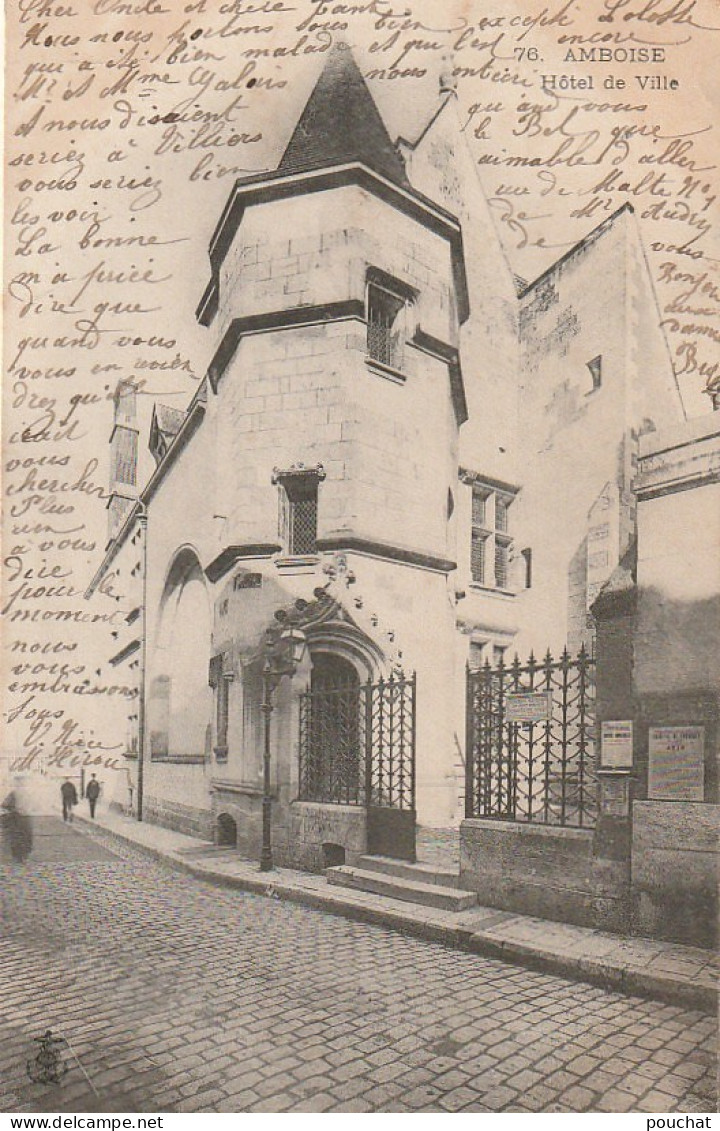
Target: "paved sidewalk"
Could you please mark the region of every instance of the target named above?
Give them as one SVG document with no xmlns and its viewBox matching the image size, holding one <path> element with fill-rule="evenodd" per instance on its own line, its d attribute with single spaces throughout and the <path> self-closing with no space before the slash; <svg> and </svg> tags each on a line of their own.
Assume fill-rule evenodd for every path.
<svg viewBox="0 0 720 1131">
<path fill-rule="evenodd" d="M 432 909 L 374 894 L 331 887 L 323 876 L 282 868 L 260 874 L 257 863 L 242 858 L 236 850 L 218 848 L 209 843 L 102 809 L 93 822 L 82 816 L 75 827 L 90 831 L 90 827 L 100 828 L 205 881 L 311 906 L 355 920 L 381 925 L 515 964 L 562 975 L 624 993 L 643 996 L 714 1013 L 717 1009 L 718 959 L 712 952 L 669 942 L 617 936 L 587 928 L 481 907 L 458 913 Z"/>
</svg>

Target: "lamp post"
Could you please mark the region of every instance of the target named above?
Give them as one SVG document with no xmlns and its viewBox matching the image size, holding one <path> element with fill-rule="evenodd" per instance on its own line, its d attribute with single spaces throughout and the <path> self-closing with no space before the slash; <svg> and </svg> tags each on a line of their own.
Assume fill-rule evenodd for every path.
<svg viewBox="0 0 720 1131">
<path fill-rule="evenodd" d="M 262 828 L 262 846 L 260 860 L 260 872 L 272 871 L 273 863 L 271 836 L 271 819 L 272 811 L 270 725 L 273 708 L 273 693 L 284 675 L 292 677 L 302 661 L 306 646 L 306 639 L 302 630 L 289 626 L 281 632 L 271 629 L 266 634 L 264 651 L 265 657 L 263 668 L 263 695 L 262 710 L 264 718 Z"/>
</svg>

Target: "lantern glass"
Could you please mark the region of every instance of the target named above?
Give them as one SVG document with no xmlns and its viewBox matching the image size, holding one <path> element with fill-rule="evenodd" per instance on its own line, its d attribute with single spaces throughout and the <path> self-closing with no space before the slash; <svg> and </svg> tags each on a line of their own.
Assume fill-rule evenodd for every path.
<svg viewBox="0 0 720 1131">
<path fill-rule="evenodd" d="M 290 627 L 282 633 L 281 638 L 288 659 L 296 669 L 301 664 L 305 653 L 307 641 L 304 633 L 299 629 Z"/>
</svg>

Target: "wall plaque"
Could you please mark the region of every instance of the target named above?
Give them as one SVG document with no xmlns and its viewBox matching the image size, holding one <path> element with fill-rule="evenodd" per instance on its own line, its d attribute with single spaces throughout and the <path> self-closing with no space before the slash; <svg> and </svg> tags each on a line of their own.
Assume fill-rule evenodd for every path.
<svg viewBox="0 0 720 1131">
<path fill-rule="evenodd" d="M 525 691 L 508 693 L 505 700 L 506 712 L 506 721 L 511 722 L 519 722 L 530 723 L 550 720 L 552 716 L 552 691 Z"/>
<path fill-rule="evenodd" d="M 649 799 L 704 801 L 704 727 L 694 726 L 651 727 L 649 731 L 649 750 L 648 795 Z"/>
<path fill-rule="evenodd" d="M 603 721 L 601 725 L 601 748 L 600 763 L 602 768 L 623 769 L 631 769 L 633 765 L 633 720 L 616 721 Z"/>
<path fill-rule="evenodd" d="M 606 816 L 623 817 L 629 816 L 630 802 L 630 782 L 628 776 L 603 776 L 600 780 L 600 805 L 601 813 Z"/>
</svg>

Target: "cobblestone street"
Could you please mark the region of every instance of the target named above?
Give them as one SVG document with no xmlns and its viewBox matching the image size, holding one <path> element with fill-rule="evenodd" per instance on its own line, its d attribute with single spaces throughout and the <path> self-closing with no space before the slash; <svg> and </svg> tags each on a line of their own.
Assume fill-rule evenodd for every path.
<svg viewBox="0 0 720 1131">
<path fill-rule="evenodd" d="M 26 866 L 1 866 L 3 924 L 0 1077 L 0 1111 L 268 1111 L 428 1111 L 713 1112 L 715 1021 L 701 1013 L 617 994 L 461 952 L 268 897 L 229 891 L 200 882 L 98 832 L 80 832 L 48 817 L 37 824 L 33 857 Z M 32 1084 L 25 1067 L 37 1050 L 32 1040 L 49 1028 L 69 1042 L 63 1054 L 69 1070 L 60 1085 Z"/>
</svg>

